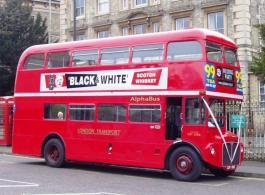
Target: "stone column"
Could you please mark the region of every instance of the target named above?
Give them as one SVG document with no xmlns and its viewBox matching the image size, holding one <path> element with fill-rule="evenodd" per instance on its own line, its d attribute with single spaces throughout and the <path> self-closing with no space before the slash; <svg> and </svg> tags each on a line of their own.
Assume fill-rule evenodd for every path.
<svg viewBox="0 0 265 195">
<path fill-rule="evenodd" d="M 235 4 L 233 9 L 234 15 L 234 37 L 235 41 L 238 46 L 238 55 L 241 67 L 242 75 L 242 82 L 243 86 L 244 100 L 248 100 L 249 98 L 249 91 L 248 72 L 248 68 L 251 64 L 252 58 L 252 42 L 250 36 L 251 36 L 250 15 L 250 0 L 235 0 Z"/>
</svg>

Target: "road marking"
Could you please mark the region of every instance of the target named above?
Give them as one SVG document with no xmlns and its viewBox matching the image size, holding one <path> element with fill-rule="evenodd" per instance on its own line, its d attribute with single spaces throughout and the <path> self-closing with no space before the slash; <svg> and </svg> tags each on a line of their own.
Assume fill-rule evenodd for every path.
<svg viewBox="0 0 265 195">
<path fill-rule="evenodd" d="M 17 181 L 12 180 L 0 179 L 0 183 L 2 181 L 7 182 L 16 183 L 14 184 L 6 185 L 2 185 L 0 184 L 0 188 L 9 187 L 36 187 L 40 185 L 38 184 L 25 182 Z"/>
<path fill-rule="evenodd" d="M 126 195 L 124 194 L 109 193 L 107 192 L 99 192 L 95 193 L 72 193 L 58 194 L 53 194 L 55 193 L 51 194 L 22 194 L 25 195 Z"/>
<path fill-rule="evenodd" d="M 225 185 L 228 185 L 230 183 L 226 183 L 212 184 L 202 183 L 188 182 L 183 182 L 181 183 L 196 185 L 208 186 L 217 187 Z"/>
<path fill-rule="evenodd" d="M 20 158 L 31 159 L 42 161 L 44 161 L 44 159 L 39 157 L 35 157 L 23 156 L 11 155 L 5 154 L 1 154 L 4 156 L 12 157 L 16 158 Z"/>
<path fill-rule="evenodd" d="M 242 183 L 244 181 L 265 181 L 265 179 L 261 178 L 241 178 L 242 180 L 241 179 Z"/>
<path fill-rule="evenodd" d="M 15 162 L 2 161 L 0 161 L 0 163 L 4 163 L 15 164 Z"/>
</svg>

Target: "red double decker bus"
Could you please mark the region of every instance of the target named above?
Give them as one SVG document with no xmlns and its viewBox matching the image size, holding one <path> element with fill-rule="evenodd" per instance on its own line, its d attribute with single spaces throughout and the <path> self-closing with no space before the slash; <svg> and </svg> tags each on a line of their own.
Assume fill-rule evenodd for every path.
<svg viewBox="0 0 265 195">
<path fill-rule="evenodd" d="M 243 101 L 240 67 L 237 58 L 237 47 L 233 41 L 220 33 L 204 29 L 186 29 L 178 31 L 81 41 L 32 46 L 23 53 L 18 64 L 15 87 L 15 101 L 14 124 L 12 148 L 13 153 L 40 157 L 44 157 L 47 164 L 52 167 L 62 167 L 66 161 L 78 161 L 157 169 L 170 171 L 175 179 L 183 181 L 192 181 L 198 178 L 204 168 L 208 169 L 217 176 L 227 176 L 234 172 L 243 159 L 243 145 L 240 141 L 238 136 L 227 130 L 226 104 L 230 101 Z"/>
</svg>

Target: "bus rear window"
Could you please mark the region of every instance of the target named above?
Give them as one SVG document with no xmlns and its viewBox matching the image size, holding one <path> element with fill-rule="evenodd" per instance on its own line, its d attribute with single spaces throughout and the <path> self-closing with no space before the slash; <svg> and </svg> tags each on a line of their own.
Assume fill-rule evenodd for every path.
<svg viewBox="0 0 265 195">
<path fill-rule="evenodd" d="M 73 120 L 94 120 L 95 114 L 95 106 L 93 105 L 70 105 L 70 109 L 69 107 L 70 113 L 70 119 Z"/>
<path fill-rule="evenodd" d="M 231 49 L 229 48 L 225 48 L 225 57 L 226 63 L 230 65 L 237 66 L 237 54 L 236 50 Z"/>
<path fill-rule="evenodd" d="M 101 121 L 109 121 L 124 122 L 126 119 L 126 106 L 122 104 L 102 104 L 98 106 L 98 120 Z"/>
<path fill-rule="evenodd" d="M 42 69 L 44 66 L 44 61 L 45 55 L 43 54 L 33 54 L 35 55 L 30 55 L 27 59 L 23 68 L 26 69 Z"/>
<path fill-rule="evenodd" d="M 130 117 L 130 121 L 133 122 L 152 122 L 150 123 L 160 122 L 161 118 L 161 110 L 160 106 L 146 105 L 131 105 L 129 109 Z"/>
<path fill-rule="evenodd" d="M 161 61 L 163 60 L 164 46 L 163 44 L 156 44 L 152 45 L 136 46 L 133 47 L 133 53 L 132 62 L 136 63 L 139 62 L 150 62 Z"/>
<path fill-rule="evenodd" d="M 206 46 L 207 59 L 213 61 L 218 62 L 222 62 L 222 47 L 219 45 L 208 42 L 207 41 Z"/>
<path fill-rule="evenodd" d="M 83 51 L 73 52 L 73 59 L 72 66 L 85 66 L 96 65 L 98 62 L 98 50 L 87 50 Z"/>
<path fill-rule="evenodd" d="M 129 61 L 129 47 L 124 47 L 120 48 L 116 48 L 106 49 L 102 49 L 101 54 L 101 63 L 102 65 L 115 64 L 119 64 L 128 63 Z"/>
<path fill-rule="evenodd" d="M 47 67 L 50 68 L 54 68 L 67 67 L 69 66 L 70 56 L 69 52 L 57 52 L 55 53 L 49 53 L 48 58 L 48 63 Z"/>
<path fill-rule="evenodd" d="M 171 61 L 182 60 L 197 60 L 202 58 L 202 48 L 200 43 L 196 41 L 188 41 L 184 42 L 172 42 L 168 44 L 168 49 L 167 60 Z"/>
</svg>

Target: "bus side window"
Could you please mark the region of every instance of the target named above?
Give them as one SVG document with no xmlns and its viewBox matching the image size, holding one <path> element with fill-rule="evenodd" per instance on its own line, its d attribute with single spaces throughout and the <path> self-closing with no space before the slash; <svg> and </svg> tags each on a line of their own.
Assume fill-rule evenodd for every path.
<svg viewBox="0 0 265 195">
<path fill-rule="evenodd" d="M 210 60 L 218 62 L 222 62 L 222 47 L 219 45 L 208 42 L 206 44 L 207 59 Z"/>
<path fill-rule="evenodd" d="M 237 54 L 236 50 L 231 49 L 227 48 L 225 48 L 225 59 L 226 63 L 230 65 L 235 66 L 237 65 Z"/>
<path fill-rule="evenodd" d="M 48 62 L 47 67 L 50 68 L 51 68 L 68 67 L 69 65 L 70 60 L 70 56 L 69 52 L 58 52 L 54 53 L 49 53 L 48 58 Z"/>
<path fill-rule="evenodd" d="M 185 123 L 188 124 L 200 124 L 204 123 L 205 112 L 204 109 L 203 104 L 201 99 L 197 98 L 187 98 L 185 104 Z"/>
<path fill-rule="evenodd" d="M 23 69 L 42 69 L 44 66 L 44 59 L 45 55 L 43 54 L 36 54 L 32 55 L 28 56 L 28 57 L 24 65 Z"/>
<path fill-rule="evenodd" d="M 133 122 L 149 122 L 153 123 L 160 122 L 161 120 L 161 108 L 160 106 L 146 105 L 130 105 L 129 111 L 130 115 L 130 121 Z"/>
<path fill-rule="evenodd" d="M 149 62 L 162 61 L 163 59 L 164 49 L 164 45 L 162 44 L 154 44 L 156 45 L 152 45 L 134 46 L 133 49 L 133 54 L 132 61 L 133 63 L 142 62 Z"/>
<path fill-rule="evenodd" d="M 94 120 L 95 114 L 95 106 L 93 105 L 70 105 L 69 109 L 70 113 L 70 120 Z"/>
<path fill-rule="evenodd" d="M 129 47 L 123 47 L 121 48 L 114 48 L 102 49 L 101 54 L 101 64 L 104 65 L 113 64 L 117 64 L 128 63 L 129 61 L 129 51 L 130 51 Z"/>
<path fill-rule="evenodd" d="M 101 121 L 110 121 L 121 122 L 125 122 L 126 120 L 126 106 L 122 104 L 102 104 L 98 106 L 98 120 Z"/>
<path fill-rule="evenodd" d="M 183 42 L 172 42 L 168 44 L 168 50 L 167 59 L 168 61 L 185 60 L 197 60 L 202 58 L 202 48 L 200 43 L 196 41 L 187 41 Z"/>
<path fill-rule="evenodd" d="M 44 119 L 58 119 L 58 113 L 61 112 L 63 113 L 64 120 L 66 117 L 66 105 L 64 104 L 44 104 Z"/>
<path fill-rule="evenodd" d="M 98 62 L 98 50 L 87 50 L 83 51 L 79 51 L 73 52 L 72 56 L 73 56 L 72 66 L 87 66 L 96 65 Z"/>
</svg>

